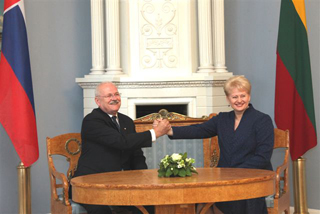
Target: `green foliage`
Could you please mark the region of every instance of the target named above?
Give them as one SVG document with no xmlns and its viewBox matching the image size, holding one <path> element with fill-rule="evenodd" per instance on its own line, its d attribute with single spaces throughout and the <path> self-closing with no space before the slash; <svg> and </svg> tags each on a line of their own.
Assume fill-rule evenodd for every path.
<svg viewBox="0 0 320 214">
<path fill-rule="evenodd" d="M 195 164 L 195 160 L 193 158 L 189 158 L 187 157 L 187 153 L 181 154 L 183 153 L 176 154 L 178 153 L 175 153 L 171 155 L 167 155 L 160 161 L 158 173 L 158 177 L 178 177 L 178 176 L 182 177 L 191 176 L 193 172 L 194 173 L 197 173 L 196 169 L 193 165 L 194 162 Z"/>
</svg>

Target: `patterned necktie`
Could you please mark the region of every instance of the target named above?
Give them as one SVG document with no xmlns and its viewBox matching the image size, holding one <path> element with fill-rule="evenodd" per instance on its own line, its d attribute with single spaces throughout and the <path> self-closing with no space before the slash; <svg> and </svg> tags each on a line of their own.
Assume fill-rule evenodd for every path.
<svg viewBox="0 0 320 214">
<path fill-rule="evenodd" d="M 118 122 L 117 121 L 117 116 L 112 116 L 112 120 L 113 122 L 116 126 L 119 132 L 120 132 L 120 127 Z"/>
</svg>

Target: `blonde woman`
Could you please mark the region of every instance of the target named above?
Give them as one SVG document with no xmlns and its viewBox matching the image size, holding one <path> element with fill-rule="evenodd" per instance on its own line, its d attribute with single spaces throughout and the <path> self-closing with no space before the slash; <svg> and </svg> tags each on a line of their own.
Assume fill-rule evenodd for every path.
<svg viewBox="0 0 320 214">
<path fill-rule="evenodd" d="M 272 166 L 270 160 L 273 152 L 274 136 L 274 127 L 271 119 L 268 115 L 256 110 L 250 102 L 251 94 L 251 85 L 248 79 L 242 76 L 235 76 L 227 80 L 224 86 L 226 98 L 233 110 L 229 112 L 222 112 L 205 123 L 196 125 L 181 127 L 172 127 L 168 134 L 171 139 L 200 139 L 218 136 L 220 151 L 220 159 L 217 167 L 240 168 L 251 168 L 272 170 Z M 268 214 L 264 197 L 255 199 L 227 202 L 221 202 L 215 204 L 219 211 L 217 213 L 221 211 L 226 214 Z"/>
</svg>

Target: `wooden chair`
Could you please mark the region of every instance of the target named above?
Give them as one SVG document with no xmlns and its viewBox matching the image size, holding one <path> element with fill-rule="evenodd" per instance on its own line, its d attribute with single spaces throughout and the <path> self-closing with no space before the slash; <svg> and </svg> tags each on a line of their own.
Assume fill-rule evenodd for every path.
<svg viewBox="0 0 320 214">
<path fill-rule="evenodd" d="M 81 137 L 80 133 L 67 133 L 69 134 L 64 134 L 51 138 L 47 137 L 47 155 L 51 188 L 51 214 L 66 214 L 83 213 L 87 213 L 83 207 L 76 203 L 72 201 L 69 197 L 69 182 L 73 175 L 77 167 L 78 162 L 81 152 Z M 64 156 L 69 163 L 69 167 L 66 173 L 58 172 L 54 165 L 53 156 L 56 155 Z M 63 193 L 59 196 L 59 189 Z"/>
<path fill-rule="evenodd" d="M 274 130 L 274 149 L 281 149 L 281 148 L 285 150 L 284 159 L 283 163 L 279 166 L 276 169 L 276 193 L 274 196 L 273 203 L 273 207 L 268 207 L 268 213 L 271 214 L 281 214 L 284 212 L 287 214 L 291 213 L 290 212 L 290 203 L 289 180 L 289 165 L 288 161 L 289 157 L 289 132 L 288 130 L 284 131 L 276 128 Z"/>
<path fill-rule="evenodd" d="M 290 213 L 290 204 L 289 181 L 289 166 L 288 162 L 289 154 L 289 130 L 284 131 L 276 128 L 274 130 L 274 149 L 285 149 L 284 159 L 283 163 L 276 168 L 276 181 L 275 185 L 276 187 L 276 191 L 275 195 L 266 197 L 266 200 L 268 208 L 268 214 L 281 214 L 284 212 L 288 214 Z M 219 159 L 220 153 L 217 136 L 210 139 L 210 143 L 203 144 L 204 158 L 204 167 L 213 167 L 217 166 Z M 211 113 L 210 118 L 216 115 Z"/>
</svg>

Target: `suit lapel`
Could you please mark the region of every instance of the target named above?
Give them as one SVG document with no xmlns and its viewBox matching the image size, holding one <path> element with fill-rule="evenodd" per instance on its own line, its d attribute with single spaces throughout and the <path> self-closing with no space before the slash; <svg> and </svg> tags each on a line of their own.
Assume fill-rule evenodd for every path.
<svg viewBox="0 0 320 214">
<path fill-rule="evenodd" d="M 120 128 L 120 132 L 124 134 L 126 134 L 127 129 L 126 124 L 126 123 L 123 116 L 119 113 L 118 112 L 118 117 Z"/>
<path fill-rule="evenodd" d="M 118 131 L 118 129 L 108 114 L 104 112 L 99 108 L 96 109 L 101 113 L 99 114 L 102 114 L 105 120 L 109 125 L 110 123 L 110 126 L 114 128 L 114 129 Z M 120 123 L 120 130 L 121 128 L 121 121 Z M 120 122 L 120 119 L 119 120 Z"/>
</svg>

